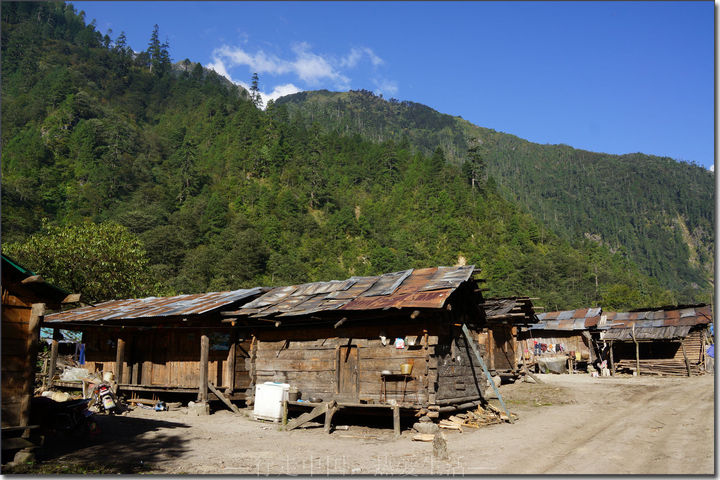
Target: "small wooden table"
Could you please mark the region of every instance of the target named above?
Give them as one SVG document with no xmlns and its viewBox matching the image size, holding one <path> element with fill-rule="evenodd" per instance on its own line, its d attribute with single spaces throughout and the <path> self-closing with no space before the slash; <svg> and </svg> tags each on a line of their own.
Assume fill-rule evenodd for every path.
<svg viewBox="0 0 720 480">
<path fill-rule="evenodd" d="M 395 373 L 385 374 L 381 373 L 381 389 L 380 402 L 387 402 L 387 381 L 403 381 L 402 397 L 401 402 L 405 402 L 405 397 L 407 385 L 408 381 L 413 378 L 411 374 L 407 374 Z"/>
</svg>

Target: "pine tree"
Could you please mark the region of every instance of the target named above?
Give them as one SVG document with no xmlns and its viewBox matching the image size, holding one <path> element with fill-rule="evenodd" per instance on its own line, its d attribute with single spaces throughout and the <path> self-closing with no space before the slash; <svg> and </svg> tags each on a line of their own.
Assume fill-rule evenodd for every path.
<svg viewBox="0 0 720 480">
<path fill-rule="evenodd" d="M 259 89 L 259 78 L 256 72 L 252 74 L 251 83 L 251 99 L 257 108 L 262 108 L 263 104 Z"/>
</svg>

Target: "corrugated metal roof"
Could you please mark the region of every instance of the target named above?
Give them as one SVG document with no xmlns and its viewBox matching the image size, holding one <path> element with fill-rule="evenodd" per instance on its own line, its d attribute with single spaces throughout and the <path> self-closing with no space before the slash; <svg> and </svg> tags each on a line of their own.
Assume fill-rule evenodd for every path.
<svg viewBox="0 0 720 480">
<path fill-rule="evenodd" d="M 485 298 L 482 306 L 484 309 L 486 318 L 490 322 L 495 322 L 500 321 L 504 323 L 524 324 L 535 323 L 537 319 L 532 301 L 529 297 L 508 297 L 504 298 Z"/>
<path fill-rule="evenodd" d="M 643 340 L 654 339 L 652 340 L 664 339 L 683 338 L 688 335 L 689 331 L 694 327 L 691 326 L 664 326 L 660 327 L 640 327 L 635 329 L 635 338 L 638 340 Z M 601 332 L 600 337 L 603 340 L 633 340 L 633 333 L 631 328 L 612 328 Z"/>
<path fill-rule="evenodd" d="M 409 270 L 368 277 L 356 277 L 343 281 L 319 282 L 294 286 L 280 287 L 274 289 L 236 311 L 226 312 L 225 316 L 249 316 L 255 318 L 265 318 L 273 316 L 290 317 L 306 315 L 323 311 L 342 310 L 352 311 L 363 310 L 380 310 L 388 308 L 443 308 L 447 299 L 461 284 L 469 279 L 474 270 L 474 265 L 458 267 L 441 267 Z"/>
<path fill-rule="evenodd" d="M 655 330 L 654 336 L 645 338 L 675 338 L 679 336 L 685 336 L 692 326 L 708 324 L 712 322 L 712 313 L 709 305 L 699 305 L 694 307 L 668 308 L 657 310 L 633 312 L 605 312 L 611 330 L 630 330 L 635 324 L 636 334 L 641 329 Z M 608 339 L 631 339 L 627 332 L 622 333 L 614 333 L 602 337 Z M 684 327 L 679 329 L 675 327 Z"/>
<path fill-rule="evenodd" d="M 157 317 L 184 316 L 201 314 L 232 305 L 240 301 L 262 293 L 267 290 L 261 287 L 231 291 L 181 295 L 170 297 L 150 297 L 139 299 L 114 300 L 94 305 L 52 314 L 45 317 L 45 323 L 92 322 L 107 320 L 121 320 Z"/>
<path fill-rule="evenodd" d="M 583 330 L 597 325 L 602 313 L 602 308 L 591 308 L 589 309 L 581 309 L 543 313 L 536 315 L 540 323 L 529 327 L 533 329 L 564 330 L 564 331 Z"/>
</svg>

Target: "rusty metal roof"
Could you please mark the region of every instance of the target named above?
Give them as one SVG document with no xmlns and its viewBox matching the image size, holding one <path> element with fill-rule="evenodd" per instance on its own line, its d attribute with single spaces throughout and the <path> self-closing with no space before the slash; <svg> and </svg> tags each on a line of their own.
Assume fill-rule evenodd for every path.
<svg viewBox="0 0 720 480">
<path fill-rule="evenodd" d="M 319 312 L 338 310 L 344 311 L 379 310 L 390 308 L 443 308 L 447 299 L 463 282 L 468 281 L 474 270 L 474 265 L 457 267 L 442 267 L 407 270 L 369 277 L 352 277 L 344 281 L 317 282 L 313 283 L 275 288 L 236 311 L 224 312 L 225 316 L 247 316 L 255 318 L 280 317 L 295 317 Z"/>
<path fill-rule="evenodd" d="M 114 300 L 101 303 L 94 306 L 89 306 L 57 313 L 46 316 L 44 322 L 48 324 L 57 323 L 80 323 L 110 320 L 122 320 L 158 317 L 185 316 L 203 314 L 224 307 L 232 306 L 238 302 L 260 294 L 268 290 L 261 287 L 230 291 L 180 295 L 171 297 L 150 297 L 139 299 Z"/>
<path fill-rule="evenodd" d="M 537 319 L 532 301 L 529 297 L 507 297 L 503 298 L 485 298 L 482 307 L 484 308 L 486 317 L 489 322 L 498 321 L 508 321 L 512 323 L 532 323 L 537 322 Z"/>
<path fill-rule="evenodd" d="M 603 310 L 598 308 L 580 309 L 564 311 L 548 312 L 537 315 L 539 323 L 530 328 L 536 329 L 559 330 L 567 331 L 578 330 L 583 330 L 597 325 Z"/>
<path fill-rule="evenodd" d="M 664 339 L 684 337 L 695 326 L 708 324 L 712 322 L 712 312 L 709 305 L 699 305 L 694 307 L 674 308 L 667 308 L 658 310 L 627 312 L 603 312 L 610 328 L 601 334 L 602 339 L 632 339 L 632 327 L 635 326 L 635 334 L 637 339 Z"/>
</svg>

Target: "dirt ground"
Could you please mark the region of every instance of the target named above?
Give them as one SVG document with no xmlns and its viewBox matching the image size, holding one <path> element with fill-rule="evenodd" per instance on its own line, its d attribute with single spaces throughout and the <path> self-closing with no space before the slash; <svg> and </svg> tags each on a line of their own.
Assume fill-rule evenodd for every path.
<svg viewBox="0 0 720 480">
<path fill-rule="evenodd" d="M 393 439 L 391 413 L 374 425 L 354 425 L 325 435 L 321 426 L 287 432 L 279 430 L 276 424 L 263 423 L 222 410 L 205 417 L 189 416 L 182 411 L 159 412 L 137 409 L 124 416 L 97 416 L 101 431 L 92 444 L 55 446 L 48 449 L 44 465 L 101 464 L 113 471 L 130 473 L 264 475 L 423 474 L 432 475 L 561 474 L 714 474 L 714 378 L 709 375 L 697 377 L 621 377 L 593 378 L 586 375 L 539 375 L 545 384 L 520 383 L 503 385 L 500 390 L 510 409 L 520 417 L 515 424 L 499 424 L 460 432 L 446 430 L 450 461 L 437 461 L 432 454 L 432 443 L 412 441 L 411 421 L 404 423 L 402 438 Z M 336 415 L 336 425 L 348 420 Z"/>
</svg>

